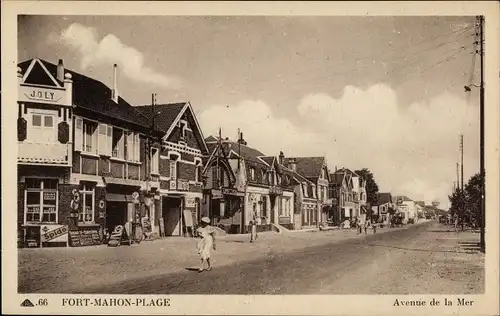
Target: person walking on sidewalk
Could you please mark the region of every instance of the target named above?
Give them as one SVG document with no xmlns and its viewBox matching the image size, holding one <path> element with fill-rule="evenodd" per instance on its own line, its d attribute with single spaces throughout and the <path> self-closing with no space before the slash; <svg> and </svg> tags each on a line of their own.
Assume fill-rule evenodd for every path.
<svg viewBox="0 0 500 316">
<path fill-rule="evenodd" d="M 197 246 L 198 253 L 201 258 L 201 266 L 198 272 L 203 272 L 205 269 L 205 261 L 207 264 L 207 271 L 210 271 L 212 268 L 210 260 L 211 254 L 212 249 L 216 251 L 215 236 L 215 229 L 210 224 L 210 219 L 207 217 L 203 217 L 201 220 L 200 227 L 198 227 L 196 231 L 197 233 L 197 237 L 199 238 Z"/>
<path fill-rule="evenodd" d="M 365 220 L 364 227 L 364 231 L 366 236 L 367 234 L 367 229 L 369 225 L 369 221 L 367 220 Z"/>
<path fill-rule="evenodd" d="M 256 241 L 258 237 L 257 232 L 257 213 L 254 205 L 253 217 L 250 223 L 251 225 L 251 232 L 250 241 L 251 243 Z"/>
</svg>

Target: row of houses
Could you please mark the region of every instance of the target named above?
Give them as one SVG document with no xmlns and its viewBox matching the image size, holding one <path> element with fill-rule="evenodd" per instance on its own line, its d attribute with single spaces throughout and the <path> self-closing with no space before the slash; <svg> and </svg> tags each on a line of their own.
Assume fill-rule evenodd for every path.
<svg viewBox="0 0 500 316">
<path fill-rule="evenodd" d="M 438 213 L 444 212 L 436 207 L 436 205 L 426 205 L 424 201 L 417 201 L 405 196 L 394 196 L 390 193 L 377 193 L 377 203 L 371 206 L 373 219 L 378 222 L 382 223 L 389 224 L 390 220 L 390 215 L 396 213 L 401 215 L 403 223 L 414 222 L 421 218 L 428 218 L 426 219 L 434 218 Z"/>
<path fill-rule="evenodd" d="M 81 246 L 99 244 L 106 233 L 122 224 L 130 233 L 133 223 L 147 219 L 151 232 L 160 236 L 191 236 L 201 216 L 209 216 L 213 223 L 231 233 L 247 233 L 252 223 L 256 223 L 259 230 L 284 229 L 299 229 L 337 223 L 347 219 L 366 216 L 370 209 L 366 204 L 366 182 L 359 175 L 343 167 L 330 173 L 325 157 L 288 157 L 282 152 L 265 154 L 246 142 L 242 133 L 238 132 L 238 139 L 231 140 L 221 135 L 204 136 L 190 102 L 157 105 L 154 96 L 150 105 L 131 104 L 120 96 L 117 84 L 117 65 L 112 67 L 113 84 L 111 88 L 99 81 L 65 68 L 62 59 L 56 64 L 36 58 L 18 63 L 18 116 L 17 120 L 18 156 L 18 239 L 21 246 L 39 247 L 54 246 Z"/>
</svg>

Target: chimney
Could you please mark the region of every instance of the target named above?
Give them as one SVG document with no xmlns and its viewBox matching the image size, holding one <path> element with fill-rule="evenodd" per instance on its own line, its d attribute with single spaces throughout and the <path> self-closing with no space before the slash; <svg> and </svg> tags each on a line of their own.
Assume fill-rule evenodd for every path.
<svg viewBox="0 0 500 316">
<path fill-rule="evenodd" d="M 280 152 L 279 157 L 279 163 L 280 165 L 284 165 L 284 157 L 285 159 L 284 154 L 281 150 Z"/>
<path fill-rule="evenodd" d="M 63 60 L 61 59 L 59 59 L 57 67 L 57 72 L 56 76 L 58 81 L 63 82 L 64 82 L 64 67 Z"/>
<path fill-rule="evenodd" d="M 337 172 L 337 166 L 335 166 L 335 172 Z"/>
<path fill-rule="evenodd" d="M 247 143 L 244 139 L 243 137 L 243 133 L 240 133 L 240 138 L 238 139 L 238 143 L 242 145 L 247 145 Z"/>
<path fill-rule="evenodd" d="M 295 173 L 296 171 L 296 162 L 295 158 L 289 158 L 289 165 L 290 169 L 294 171 Z"/>
<path fill-rule="evenodd" d="M 117 64 L 114 64 L 113 69 L 113 83 L 112 96 L 112 100 L 116 103 L 118 103 L 118 97 L 117 80 Z"/>
</svg>

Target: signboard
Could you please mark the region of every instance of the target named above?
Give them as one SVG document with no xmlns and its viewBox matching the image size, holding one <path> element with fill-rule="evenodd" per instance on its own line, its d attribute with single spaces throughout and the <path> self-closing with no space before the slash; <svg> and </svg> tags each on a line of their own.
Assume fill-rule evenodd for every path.
<svg viewBox="0 0 500 316">
<path fill-rule="evenodd" d="M 40 211 L 40 206 L 28 206 L 27 208 L 27 212 L 30 213 L 39 213 Z"/>
<path fill-rule="evenodd" d="M 212 193 L 211 191 L 212 197 L 214 199 L 221 199 L 222 197 L 222 192 L 223 191 L 219 190 L 212 189 Z"/>
<path fill-rule="evenodd" d="M 65 95 L 65 91 L 61 90 L 42 88 L 29 87 L 25 86 L 21 86 L 22 93 L 20 101 L 41 101 L 49 103 L 63 103 L 59 101 L 61 101 Z"/>
<path fill-rule="evenodd" d="M 232 188 L 222 188 L 222 193 L 227 195 L 244 196 L 244 192 L 241 192 L 236 189 Z"/>
<path fill-rule="evenodd" d="M 196 202 L 195 198 L 191 197 L 186 197 L 185 202 L 185 206 L 188 207 L 192 208 L 196 207 Z"/>
<path fill-rule="evenodd" d="M 78 247 L 87 246 L 98 245 L 102 244 L 101 237 L 99 233 L 99 226 L 94 226 L 90 227 L 78 227 L 78 230 L 69 230 L 69 245 L 72 247 Z"/>
<path fill-rule="evenodd" d="M 44 225 L 42 226 L 41 227 L 41 242 L 67 242 L 68 240 L 68 226 L 62 225 Z"/>
<path fill-rule="evenodd" d="M 43 199 L 46 200 L 56 200 L 56 192 L 44 192 L 43 195 Z"/>
<path fill-rule="evenodd" d="M 189 182 L 184 180 L 178 180 L 177 186 L 177 190 L 180 191 L 189 191 Z"/>
</svg>

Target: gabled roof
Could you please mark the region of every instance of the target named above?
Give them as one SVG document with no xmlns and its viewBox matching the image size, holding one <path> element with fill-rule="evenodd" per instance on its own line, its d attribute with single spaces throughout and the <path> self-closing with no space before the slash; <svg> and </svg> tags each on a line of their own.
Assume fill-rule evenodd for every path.
<svg viewBox="0 0 500 316">
<path fill-rule="evenodd" d="M 259 156 L 261 157 L 257 157 L 260 159 L 270 167 L 272 167 L 273 164 L 276 158 L 273 156 Z"/>
<path fill-rule="evenodd" d="M 78 108 L 89 110 L 96 113 L 101 113 L 106 116 L 132 123 L 145 127 L 150 127 L 148 119 L 142 115 L 129 103 L 119 96 L 117 104 L 112 99 L 112 93 L 110 88 L 100 81 L 71 70 L 65 68 L 65 73 L 71 73 L 73 84 L 73 104 Z M 57 77 L 57 65 L 41 59 L 31 59 L 26 61 L 19 63 L 17 67 L 21 68 L 21 72 L 26 75 L 26 72 L 33 62 L 39 61 L 53 78 Z"/>
<path fill-rule="evenodd" d="M 187 102 L 183 102 L 181 103 L 161 104 L 155 105 L 155 110 L 156 114 L 155 121 L 155 127 L 162 132 L 166 133 L 172 125 L 180 113 L 185 107 Z M 143 105 L 139 106 L 135 106 L 135 109 L 143 115 L 148 118 L 150 122 L 152 122 L 153 116 L 153 112 L 152 105 Z"/>
<path fill-rule="evenodd" d="M 166 140 L 170 136 L 176 125 L 187 111 L 189 111 L 196 127 L 199 133 L 198 139 L 204 150 L 208 153 L 209 151 L 203 135 L 203 133 L 192 108 L 190 102 L 179 102 L 181 103 L 159 104 L 155 104 L 154 112 L 156 112 L 155 123 L 155 128 L 164 133 L 163 139 Z M 153 105 L 143 105 L 141 106 L 136 106 L 137 110 L 152 122 L 153 114 Z"/>
<path fill-rule="evenodd" d="M 392 198 L 391 193 L 377 193 L 377 204 L 380 205 L 393 202 L 392 201 Z"/>
<path fill-rule="evenodd" d="M 289 166 L 292 159 L 294 159 L 296 164 L 296 171 L 300 174 L 307 178 L 312 179 L 317 179 L 321 175 L 321 171 L 324 165 L 325 161 L 325 157 L 286 157 L 285 162 L 286 166 Z"/>
<path fill-rule="evenodd" d="M 406 201 L 413 201 L 413 200 L 406 196 L 394 196 L 393 199 L 393 203 L 395 203 L 399 200 L 402 200 L 403 202 Z"/>
<path fill-rule="evenodd" d="M 258 157 L 267 156 L 258 150 L 253 148 L 228 139 L 228 138 L 221 140 L 226 150 L 230 153 L 230 157 L 240 157 L 245 160 L 250 161 L 261 164 L 267 164 Z M 206 145 L 212 144 L 217 142 L 218 137 L 214 136 L 210 136 L 207 138 L 210 142 Z"/>
</svg>

